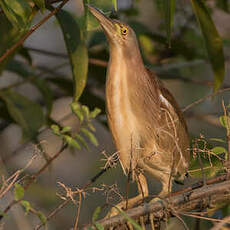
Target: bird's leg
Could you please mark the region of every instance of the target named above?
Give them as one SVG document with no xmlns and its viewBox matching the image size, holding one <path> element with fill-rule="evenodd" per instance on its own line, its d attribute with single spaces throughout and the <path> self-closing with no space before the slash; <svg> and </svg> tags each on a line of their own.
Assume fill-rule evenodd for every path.
<svg viewBox="0 0 230 230">
<path fill-rule="evenodd" d="M 150 202 L 157 202 L 157 201 L 162 203 L 165 207 L 166 205 L 164 199 L 170 192 L 171 194 L 172 188 L 172 181 L 171 176 L 170 176 L 167 174 L 163 174 L 161 178 L 162 188 L 161 192 L 159 193 L 158 197 L 152 199 Z M 155 230 L 154 223 L 154 214 L 152 213 L 149 214 L 149 219 L 151 226 L 152 230 Z"/>
<path fill-rule="evenodd" d="M 137 204 L 143 198 L 148 196 L 148 187 L 147 182 L 145 176 L 141 173 L 137 175 L 136 174 L 136 179 L 138 187 L 138 192 L 140 193 L 136 196 L 127 200 L 121 202 L 111 209 L 107 215 L 106 214 L 106 218 L 109 218 L 115 215 L 119 214 L 119 209 L 125 209 L 127 206 L 127 209 L 131 208 Z"/>
</svg>

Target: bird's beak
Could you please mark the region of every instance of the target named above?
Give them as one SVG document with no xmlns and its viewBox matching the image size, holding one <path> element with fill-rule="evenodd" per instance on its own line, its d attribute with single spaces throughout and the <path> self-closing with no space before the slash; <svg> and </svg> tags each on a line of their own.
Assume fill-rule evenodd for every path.
<svg viewBox="0 0 230 230">
<path fill-rule="evenodd" d="M 109 39 L 110 38 L 111 38 L 113 34 L 117 32 L 117 31 L 114 21 L 105 15 L 100 11 L 97 9 L 93 7 L 88 4 L 87 5 L 87 6 L 92 14 L 94 15 L 99 22 L 102 27 L 107 35 Z"/>
</svg>

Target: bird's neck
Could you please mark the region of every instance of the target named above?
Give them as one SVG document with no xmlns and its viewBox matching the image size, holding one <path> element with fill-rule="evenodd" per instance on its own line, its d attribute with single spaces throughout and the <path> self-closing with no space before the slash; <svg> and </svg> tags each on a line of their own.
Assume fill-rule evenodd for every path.
<svg viewBox="0 0 230 230">
<path fill-rule="evenodd" d="M 136 78 L 140 77 L 140 74 L 146 71 L 140 52 L 138 45 L 132 47 L 132 50 L 121 47 L 115 45 L 111 45 L 110 48 L 110 55 L 108 72 L 107 76 L 112 79 L 109 80 L 122 80 L 126 79 L 126 81 L 127 81 L 131 80 L 132 82 Z"/>
</svg>

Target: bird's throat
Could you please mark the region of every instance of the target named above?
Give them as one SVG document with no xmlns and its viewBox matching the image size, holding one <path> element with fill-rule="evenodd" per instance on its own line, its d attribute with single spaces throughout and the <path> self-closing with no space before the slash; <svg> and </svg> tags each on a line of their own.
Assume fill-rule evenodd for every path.
<svg viewBox="0 0 230 230">
<path fill-rule="evenodd" d="M 130 58 L 129 60 L 124 59 L 123 53 L 120 49 L 115 52 L 111 52 L 109 64 L 107 71 L 106 93 L 107 111 L 109 125 L 113 135 L 116 145 L 116 147 L 119 153 L 122 166 L 124 170 L 129 168 L 130 156 L 130 151 L 132 151 L 132 148 L 138 148 L 139 144 L 139 139 L 136 128 L 138 127 L 136 117 L 134 113 L 133 108 L 131 104 L 130 90 L 132 86 L 132 81 L 136 81 L 138 76 L 138 72 L 131 69 L 137 59 Z"/>
</svg>

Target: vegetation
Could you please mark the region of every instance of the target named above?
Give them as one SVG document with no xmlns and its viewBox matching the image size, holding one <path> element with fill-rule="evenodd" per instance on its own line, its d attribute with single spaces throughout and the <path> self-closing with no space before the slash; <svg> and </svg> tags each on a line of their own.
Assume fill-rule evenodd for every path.
<svg viewBox="0 0 230 230">
<path fill-rule="evenodd" d="M 90 146 L 100 146 L 95 127 L 95 120 L 107 128 L 105 120 L 104 84 L 109 53 L 105 37 L 96 20 L 88 11 L 87 4 L 91 4 L 99 8 L 112 17 L 121 19 L 129 24 L 136 32 L 145 64 L 165 82 L 174 81 L 181 97 L 177 98 L 180 104 L 187 105 L 183 110 L 191 131 L 191 165 L 189 173 L 192 178 L 187 190 L 182 190 L 167 199 L 168 203 L 172 202 L 174 206 L 167 205 L 158 208 L 157 204 L 150 205 L 149 213 L 154 211 L 154 217 L 169 223 L 166 227 L 170 229 L 171 216 L 175 216 L 186 229 L 221 229 L 229 220 L 230 181 L 228 181 L 230 173 L 230 113 L 229 94 L 230 86 L 226 80 L 228 76 L 224 67 L 229 64 L 230 33 L 226 30 L 221 37 L 216 27 L 218 17 L 213 16 L 216 12 L 229 18 L 230 5 L 228 0 L 195 0 L 185 1 L 165 0 L 134 0 L 124 8 L 120 8 L 116 0 L 83 0 L 83 14 L 79 17 L 63 6 L 74 3 L 68 0 L 0 0 L 0 74 L 2 79 L 6 79 L 10 73 L 16 75 L 16 80 L 0 86 L 0 127 L 2 132 L 14 122 L 22 129 L 22 138 L 19 148 L 6 155 L 1 151 L 1 180 L 0 184 L 1 222 L 6 224 L 6 230 L 9 219 L 15 218 L 11 211 L 17 205 L 23 207 L 27 221 L 32 222 L 30 217 L 35 216 L 38 222 L 33 229 L 47 228 L 55 229 L 55 223 L 49 223 L 53 218 L 61 214 L 71 202 L 76 210 L 73 223 L 67 224 L 76 230 L 85 222 L 81 212 L 83 201 L 88 193 L 93 197 L 96 191 L 107 195 L 107 204 L 111 208 L 110 195 L 122 196 L 116 185 L 95 184 L 96 180 L 109 169 L 117 166 L 117 153 L 107 154 L 103 152 L 105 159 L 105 166 L 100 169 L 101 163 L 95 163 L 97 174 L 92 174 L 92 179 L 82 185 L 67 186 L 65 181 L 57 182 L 66 194 L 58 196 L 62 199 L 50 205 L 48 209 L 36 204 L 37 193 L 30 192 L 34 186 L 45 189 L 39 178 L 48 170 L 52 172 L 54 163 L 68 148 L 73 152 L 81 152 L 82 148 L 90 152 Z M 62 33 L 66 49 L 66 55 L 55 50 L 37 49 L 24 42 L 55 16 L 57 22 L 54 26 L 59 27 Z M 73 97 L 70 107 L 78 128 L 63 124 L 61 120 L 55 120 L 52 115 L 54 101 L 67 96 Z M 49 155 L 38 136 L 46 130 L 51 130 L 61 143 L 58 150 Z M 88 229 L 104 229 L 109 224 L 99 220 L 106 206 L 94 204 L 95 211 L 90 213 L 91 221 L 87 219 Z M 142 229 L 139 217 L 145 215 L 139 206 L 135 218 L 127 210 L 119 210 L 120 214 L 119 221 L 128 222 L 136 229 Z M 63 58 L 63 63 L 54 67 L 40 66 L 34 62 L 34 52 L 49 57 Z M 21 147 L 27 146 L 33 142 L 33 151 L 38 152 L 33 157 L 29 154 L 22 168 L 15 168 L 14 162 L 20 154 Z M 156 25 L 141 21 L 143 4 L 152 5 L 152 14 L 157 21 Z M 31 92 L 22 91 L 20 87 L 25 85 L 33 86 L 40 95 L 38 100 L 31 99 Z M 43 160 L 43 165 L 35 170 L 30 169 L 35 164 L 38 154 Z M 71 68 L 71 77 L 58 71 L 67 66 Z M 196 125 L 202 129 L 194 131 L 191 119 L 196 119 Z M 118 222 L 112 219 L 110 224 L 117 226 Z M 146 217 L 141 219 L 147 223 L 152 222 Z M 209 196 L 209 202 L 200 202 Z M 208 99 L 212 99 L 211 105 L 206 103 Z M 128 188 L 124 197 L 128 198 Z M 181 200 L 182 195 L 188 199 Z M 160 226 L 158 222 L 151 225 Z M 205 122 L 208 126 L 202 126 Z M 188 94 L 193 94 L 190 98 Z"/>
</svg>

